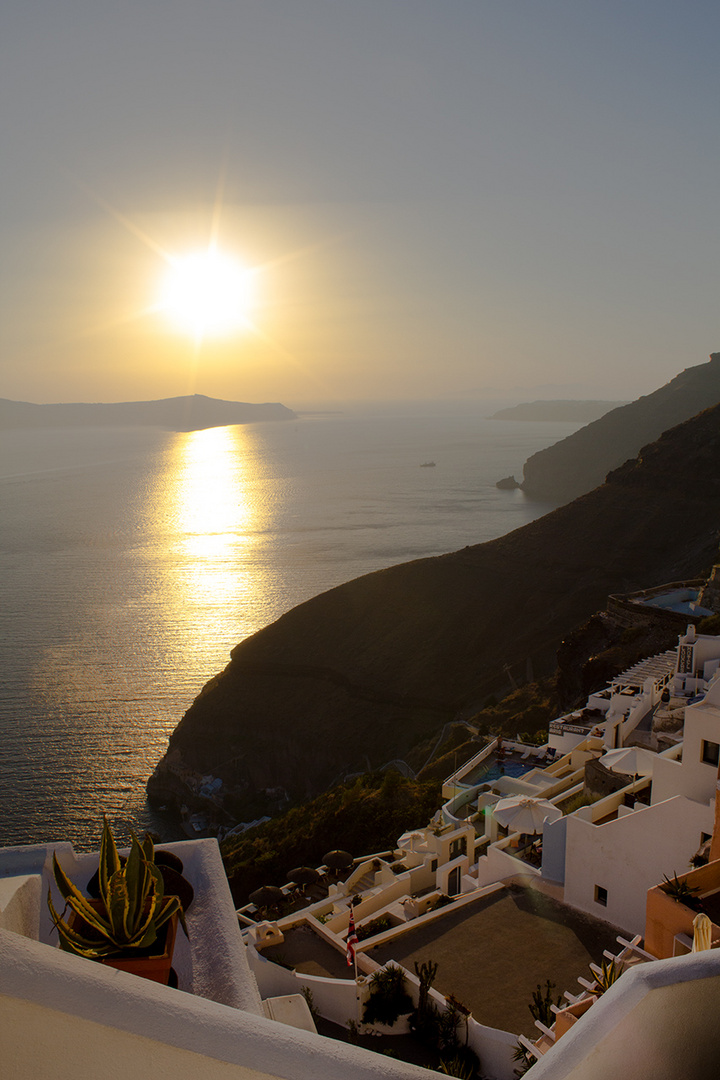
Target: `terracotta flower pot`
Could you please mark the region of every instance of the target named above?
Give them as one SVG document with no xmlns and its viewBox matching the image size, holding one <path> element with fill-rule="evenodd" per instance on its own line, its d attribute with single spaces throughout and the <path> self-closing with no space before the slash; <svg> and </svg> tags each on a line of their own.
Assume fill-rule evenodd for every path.
<svg viewBox="0 0 720 1080">
<path fill-rule="evenodd" d="M 179 917 L 176 912 L 159 930 L 156 942 L 146 949 L 128 949 L 126 953 L 120 953 L 115 956 L 98 957 L 97 962 L 167 985 L 169 981 Z M 83 929 L 85 933 L 93 933 L 84 920 L 74 912 L 69 924 Z M 104 913 L 104 908 L 100 900 L 90 900 L 89 903 L 99 912 Z"/>
</svg>

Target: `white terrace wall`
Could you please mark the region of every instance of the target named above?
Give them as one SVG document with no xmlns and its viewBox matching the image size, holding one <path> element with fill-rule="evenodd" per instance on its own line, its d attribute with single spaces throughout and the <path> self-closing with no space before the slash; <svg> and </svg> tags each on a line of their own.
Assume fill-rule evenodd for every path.
<svg viewBox="0 0 720 1080">
<path fill-rule="evenodd" d="M 75 957 L 8 931 L 0 931 L 0 1057 L 2 1075 L 13 1080 L 73 1080 L 102 1077 L 108 1080 L 131 1080 L 150 1074 L 157 1080 L 319 1080 L 428 1080 L 437 1074 L 345 1044 L 323 1038 L 244 1011 L 178 991 Z"/>
<path fill-rule="evenodd" d="M 712 832 L 713 812 L 711 806 L 704 806 L 678 796 L 661 804 L 632 811 L 603 825 L 594 825 L 576 814 L 567 818 L 565 873 L 565 901 L 572 906 L 605 920 L 632 934 L 644 934 L 647 890 L 663 880 L 663 875 L 684 872 L 698 847 L 702 832 Z M 607 901 L 604 906 L 597 898 L 596 887 L 607 890 Z"/>
<path fill-rule="evenodd" d="M 488 848 L 487 855 L 483 856 L 478 860 L 477 869 L 477 881 L 478 889 L 520 874 L 528 876 L 540 876 L 540 871 L 512 855 L 510 850 L 505 846 L 512 837 L 508 837 L 497 845 L 493 845 Z"/>
<path fill-rule="evenodd" d="M 718 1076 L 717 1019 L 720 1008 L 720 950 L 638 965 L 625 973 L 584 1016 L 530 1071 L 531 1080 L 606 1080 L 613 1077 L 637 1080 L 672 1080 L 682 1077 L 709 1080 Z"/>
<path fill-rule="evenodd" d="M 514 1070 L 513 1054 L 517 1041 L 517 1036 L 501 1030 L 488 1027 L 477 1022 L 474 1018 L 470 1017 L 467 1026 L 468 1045 L 479 1058 L 481 1075 L 496 1080 L 513 1080 Z M 408 989 L 415 1008 L 418 1004 L 419 988 L 419 981 L 415 974 L 404 968 Z M 432 988 L 429 993 L 429 998 L 442 1013 L 447 1007 L 446 998 Z M 459 1030 L 459 1036 L 462 1042 L 464 1034 L 464 1024 Z"/>
<path fill-rule="evenodd" d="M 250 945 L 248 949 L 248 959 L 262 998 L 302 993 L 304 987 L 308 987 L 312 994 L 314 1008 L 325 1018 L 343 1027 L 347 1026 L 348 1020 L 360 1021 L 360 1002 L 358 998 L 358 989 L 353 979 L 343 980 L 300 973 L 289 970 L 269 960 Z"/>
</svg>

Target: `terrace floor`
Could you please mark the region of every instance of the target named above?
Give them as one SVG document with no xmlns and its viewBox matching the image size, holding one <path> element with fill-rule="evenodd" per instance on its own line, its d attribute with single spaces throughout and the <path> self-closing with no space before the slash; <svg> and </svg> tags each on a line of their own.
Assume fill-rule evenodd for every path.
<svg viewBox="0 0 720 1080">
<path fill-rule="evenodd" d="M 414 961 L 433 961 L 439 965 L 434 988 L 446 995 L 452 993 L 471 1010 L 476 1021 L 516 1033 L 534 1035 L 536 1031 L 528 1006 L 538 983 L 544 988 L 547 979 L 556 984 L 555 997 L 565 991 L 580 992 L 577 976 L 589 977 L 588 962 L 601 963 L 603 950 L 614 947 L 619 929 L 580 913 L 533 888 L 514 885 L 415 930 L 411 930 L 387 944 L 370 950 L 369 955 L 380 964 L 394 959 L 413 972 Z"/>
<path fill-rule="evenodd" d="M 288 930 L 283 942 L 263 950 L 262 955 L 271 961 L 291 967 L 300 973 L 342 979 L 354 978 L 352 968 L 347 965 L 346 955 L 335 949 L 320 937 L 306 924 Z"/>
</svg>

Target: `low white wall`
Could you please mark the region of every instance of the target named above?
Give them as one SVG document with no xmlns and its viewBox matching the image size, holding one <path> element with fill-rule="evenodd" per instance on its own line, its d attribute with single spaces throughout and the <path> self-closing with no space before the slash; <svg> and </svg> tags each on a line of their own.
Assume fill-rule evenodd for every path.
<svg viewBox="0 0 720 1080">
<path fill-rule="evenodd" d="M 189 940 L 181 930 L 177 936 L 173 961 L 181 990 L 231 1006 L 260 1014 L 261 1004 L 257 988 L 248 968 L 244 947 L 217 842 L 213 838 L 165 844 L 161 847 L 177 854 L 184 863 L 184 874 L 195 889 L 195 900 L 187 915 Z M 4 877 L 25 873 L 36 873 L 42 878 L 39 941 L 55 947 L 58 939 L 45 900 L 51 885 L 56 906 L 62 911 L 63 904 L 52 875 L 52 856 L 54 851 L 63 868 L 75 885 L 83 889 L 98 867 L 98 853 L 76 853 L 70 843 L 0 849 L 0 874 Z"/>
<path fill-rule="evenodd" d="M 310 975 L 291 971 L 272 962 L 257 952 L 253 946 L 248 946 L 248 961 L 258 983 L 262 998 L 303 992 L 303 987 L 308 987 L 312 993 L 313 1005 L 320 1015 L 337 1024 L 346 1027 L 349 1019 L 359 1023 L 359 1012 L 358 989 L 353 979 L 343 980 Z"/>
<path fill-rule="evenodd" d="M 487 855 L 478 860 L 477 880 L 479 888 L 488 885 L 501 882 L 510 877 L 520 874 L 531 876 L 540 876 L 540 872 L 535 868 L 510 854 L 507 850 L 496 846 L 492 846 L 487 850 Z"/>
<path fill-rule="evenodd" d="M 41 874 L 32 874 L 0 878 L 0 927 L 10 930 L 39 941 L 42 880 Z"/>
<path fill-rule="evenodd" d="M 150 1072 L 154 1080 L 259 1080 L 268 1076 L 283 1080 L 420 1080 L 437 1074 L 340 1042 L 326 1039 L 244 1011 L 178 991 L 56 950 L 8 931 L 0 930 L 0 1059 L 3 1075 L 14 1080 L 73 1080 L 102 1077 L 112 1080 L 133 1080 Z"/>
<path fill-rule="evenodd" d="M 713 1078 L 718 1075 L 716 1028 L 720 1001 L 720 952 L 712 951 L 639 965 L 626 972 L 558 1042 L 532 1068 L 528 1076 L 535 1080 L 606 1080 L 610 1077 L 633 1078 L 640 1080 L 674 1080 L 679 1077 Z"/>
<path fill-rule="evenodd" d="M 505 1031 L 488 1027 L 479 1023 L 471 1016 L 468 1021 L 468 1045 L 478 1057 L 480 1062 L 480 1072 L 483 1077 L 490 1077 L 494 1080 L 513 1080 L 515 1064 L 513 1060 L 514 1049 L 517 1044 L 517 1036 Z M 419 995 L 419 981 L 415 974 L 404 968 L 408 990 L 416 1008 Z M 429 998 L 441 1012 L 445 1011 L 447 1004 L 446 998 L 436 990 L 430 989 Z M 459 1032 L 461 1040 L 465 1037 L 462 1025 Z"/>
</svg>

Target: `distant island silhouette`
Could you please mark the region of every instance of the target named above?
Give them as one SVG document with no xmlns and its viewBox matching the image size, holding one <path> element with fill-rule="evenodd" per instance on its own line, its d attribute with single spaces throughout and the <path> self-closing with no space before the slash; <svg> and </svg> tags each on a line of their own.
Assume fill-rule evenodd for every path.
<svg viewBox="0 0 720 1080">
<path fill-rule="evenodd" d="M 626 401 L 582 400 L 539 400 L 519 404 L 501 409 L 488 418 L 496 420 L 502 419 L 524 421 L 574 421 L 587 423 L 595 420 L 611 410 L 626 404 Z"/>
<path fill-rule="evenodd" d="M 297 414 L 280 403 L 261 403 L 233 402 L 210 398 L 202 394 L 151 401 L 112 403 L 35 404 L 0 398 L 0 430 L 28 428 L 79 427 L 157 427 L 173 431 L 190 431 L 263 421 L 295 420 Z"/>
</svg>

